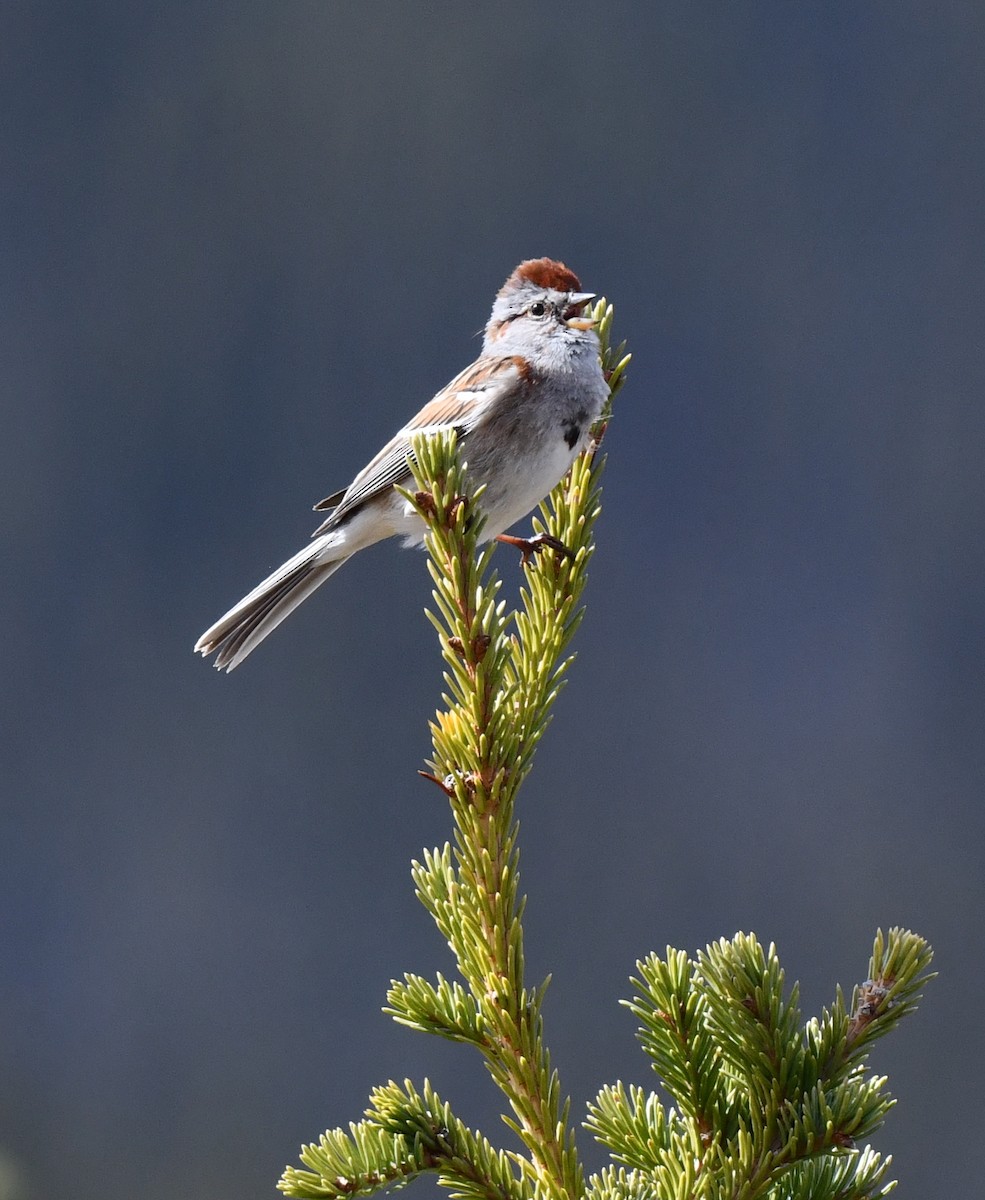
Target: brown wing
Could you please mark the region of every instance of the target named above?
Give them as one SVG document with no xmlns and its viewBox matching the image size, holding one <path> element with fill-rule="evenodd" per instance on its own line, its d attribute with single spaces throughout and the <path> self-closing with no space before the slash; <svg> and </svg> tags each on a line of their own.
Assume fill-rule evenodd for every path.
<svg viewBox="0 0 985 1200">
<path fill-rule="evenodd" d="M 346 515 L 398 483 L 403 486 L 413 479 L 407 465 L 408 456 L 412 454 L 411 439 L 416 433 L 454 428 L 462 440 L 484 420 L 494 402 L 523 378 L 522 362 L 512 357 L 479 358 L 464 370 L 424 406 L 416 416 L 388 442 L 370 462 L 357 474 L 348 488 L 319 502 L 317 509 L 334 507 L 334 511 L 312 536 L 325 532 Z"/>
</svg>

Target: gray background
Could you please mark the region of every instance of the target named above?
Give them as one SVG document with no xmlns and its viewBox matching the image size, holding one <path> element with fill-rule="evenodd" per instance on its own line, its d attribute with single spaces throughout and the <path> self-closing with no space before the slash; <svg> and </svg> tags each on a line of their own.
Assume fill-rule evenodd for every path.
<svg viewBox="0 0 985 1200">
<path fill-rule="evenodd" d="M 864 974 L 875 926 L 906 923 L 935 942 L 941 974 L 920 1012 L 872 1056 L 901 1100 L 876 1144 L 894 1153 L 903 1196 L 970 1195 L 981 1178 L 970 1098 L 981 1077 L 983 960 L 983 241 L 985 12 L 979 2 L 786 4 L 106 3 L 3 6 L 0 24 L 2 163 L 3 642 L 0 1030 L 0 1142 L 9 1196 L 210 1200 L 268 1195 L 299 1142 L 358 1116 L 373 1083 L 428 1074 L 466 1119 L 508 1144 L 490 1084 L 469 1052 L 399 1028 L 378 1013 L 390 975 L 450 968 L 447 952 L 411 893 L 408 860 L 449 833 L 439 793 L 416 779 L 440 682 L 423 557 L 386 546 L 359 557 L 229 679 L 190 654 L 198 633 L 309 535 L 311 502 L 346 482 L 382 440 L 472 356 L 495 289 L 522 256 L 556 255 L 614 301 L 636 360 L 609 437 L 605 503 L 576 668 L 521 802 L 530 978 L 552 971 L 547 1034 L 575 1111 L 607 1080 L 649 1082 L 621 997 L 637 956 L 749 929 L 776 943 L 811 1012 Z M 509 591 L 521 581 L 513 555 L 498 554 Z"/>
</svg>

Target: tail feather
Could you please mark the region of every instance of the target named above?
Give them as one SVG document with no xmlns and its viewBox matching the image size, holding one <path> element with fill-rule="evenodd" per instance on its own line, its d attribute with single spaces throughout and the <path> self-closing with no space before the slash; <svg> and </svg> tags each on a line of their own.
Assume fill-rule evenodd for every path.
<svg viewBox="0 0 985 1200">
<path fill-rule="evenodd" d="M 254 589 L 200 637 L 194 648 L 204 656 L 216 653 L 215 667 L 220 670 L 232 671 L 304 600 L 345 562 L 352 554 L 343 554 L 337 559 L 326 561 L 318 559 L 323 546 L 307 547 L 285 563 Z"/>
</svg>

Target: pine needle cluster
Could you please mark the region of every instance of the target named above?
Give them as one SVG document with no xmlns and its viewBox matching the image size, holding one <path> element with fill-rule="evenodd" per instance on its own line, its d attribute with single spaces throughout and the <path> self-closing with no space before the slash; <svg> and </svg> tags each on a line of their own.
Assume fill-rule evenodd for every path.
<svg viewBox="0 0 985 1200">
<path fill-rule="evenodd" d="M 390 1083 L 373 1090 L 363 1119 L 301 1148 L 302 1168 L 287 1167 L 278 1187 L 291 1197 L 364 1197 L 430 1173 L 462 1200 L 646 1200 L 695 1198 L 845 1200 L 883 1195 L 886 1160 L 856 1144 L 880 1124 L 891 1103 L 882 1080 L 868 1074 L 863 1063 L 870 1043 L 913 1008 L 931 958 L 926 942 L 899 929 L 878 937 L 868 978 L 846 1005 L 840 991 L 831 1009 L 802 1025 L 795 988 L 787 998 L 776 954 L 745 934 L 717 943 L 693 960 L 678 950 L 641 961 L 632 1008 L 641 1023 L 640 1042 L 674 1104 L 622 1083 L 604 1089 L 590 1109 L 587 1128 L 611 1150 L 615 1165 L 586 1180 L 569 1109 L 544 1040 L 542 1006 L 548 980 L 529 986 L 525 972 L 515 804 L 570 664 L 569 645 L 583 614 L 580 604 L 600 506 L 601 440 L 630 357 L 611 343 L 612 307 L 602 300 L 594 308 L 611 399 L 590 447 L 542 507 L 533 525 L 565 550 L 543 548 L 528 561 L 517 608 L 509 610 L 493 565 L 493 547 L 482 543 L 481 489 L 471 493 L 454 434 L 418 438 L 410 460 L 418 490 L 407 495 L 425 520 L 434 605 L 428 615 L 438 634 L 445 672 L 442 704 L 431 724 L 433 755 L 423 774 L 446 794 L 454 825 L 454 841 L 426 853 L 411 867 L 416 893 L 455 956 L 459 980 L 408 974 L 390 984 L 386 1011 L 402 1025 L 474 1046 L 505 1099 L 504 1120 L 518 1138 L 517 1148 L 502 1149 L 460 1121 L 428 1084 Z"/>
</svg>

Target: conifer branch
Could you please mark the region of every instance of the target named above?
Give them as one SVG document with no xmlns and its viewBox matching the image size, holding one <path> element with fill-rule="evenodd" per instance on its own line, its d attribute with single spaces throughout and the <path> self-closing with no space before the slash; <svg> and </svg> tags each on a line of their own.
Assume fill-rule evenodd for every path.
<svg viewBox="0 0 985 1200">
<path fill-rule="evenodd" d="M 886 1078 L 869 1074 L 865 1067 L 866 1047 L 913 1009 L 930 974 L 931 950 L 926 941 L 905 930 L 877 933 L 868 979 L 854 990 L 851 1011 L 846 1010 L 840 991 L 832 1008 L 802 1026 L 795 985 L 787 992 L 774 946 L 764 949 L 754 936 L 743 934 L 712 944 L 694 960 L 669 947 L 664 961 L 653 955 L 638 964 L 637 995 L 628 1005 L 641 1022 L 640 1041 L 677 1106 L 665 1109 L 656 1096 L 618 1085 L 604 1089 L 590 1108 L 588 1127 L 630 1170 L 609 1170 L 589 1180 L 589 1200 L 619 1200 L 659 1195 L 716 1197 L 722 1200 L 866 1200 L 889 1192 L 883 1181 L 889 1161 L 856 1143 L 880 1126 L 893 1102 L 885 1090 Z"/>
<path fill-rule="evenodd" d="M 489 545 L 482 544 L 482 491 L 471 492 L 454 433 L 415 439 L 410 460 L 417 491 L 404 494 L 426 523 L 435 626 L 444 666 L 442 705 L 431 724 L 433 755 L 423 774 L 448 798 L 455 840 L 427 852 L 411 866 L 415 890 L 454 955 L 459 980 L 408 974 L 390 983 L 386 1011 L 402 1025 L 475 1046 L 506 1101 L 505 1123 L 519 1136 L 520 1149 L 502 1151 L 460 1121 L 428 1085 L 389 1083 L 373 1091 L 363 1121 L 330 1131 L 300 1152 L 305 1169 L 287 1168 L 278 1187 L 292 1197 L 371 1196 L 428 1172 L 463 1200 L 872 1200 L 888 1194 L 887 1159 L 858 1144 L 881 1124 L 893 1101 L 865 1064 L 871 1044 L 913 1010 L 930 973 L 931 949 L 919 936 L 898 928 L 877 935 L 866 981 L 804 1024 L 795 983 L 788 991 L 775 949 L 744 933 L 714 943 L 694 957 L 673 948 L 640 961 L 630 1008 L 640 1022 L 639 1039 L 673 1104 L 636 1086 L 610 1085 L 590 1105 L 587 1127 L 611 1152 L 616 1164 L 585 1180 L 568 1111 L 543 1035 L 542 1007 L 548 979 L 533 987 L 526 982 L 515 803 L 571 661 L 567 651 L 582 615 L 581 600 L 599 505 L 600 456 L 595 453 L 610 418 L 608 407 L 594 432 L 594 442 L 538 512 L 533 525 L 567 553 L 546 549 L 526 563 L 517 611 L 508 611 Z M 621 387 L 629 355 L 610 345 L 612 308 L 601 300 L 594 310 L 610 397 Z"/>
<path fill-rule="evenodd" d="M 459 1013 L 450 1034 L 474 1041 L 513 1111 L 508 1121 L 527 1151 L 514 1157 L 523 1178 L 542 1195 L 573 1200 L 583 1192 L 583 1178 L 558 1081 L 542 1039 L 541 1003 L 544 987 L 530 991 L 525 982 L 514 802 L 546 720 L 546 710 L 557 684 L 560 656 L 573 631 L 590 545 L 591 524 L 597 511 L 589 459 L 577 463 L 563 497 L 564 515 L 549 514 L 572 557 L 543 554 L 529 566 L 530 588 L 524 590 L 518 635 L 509 637 L 498 577 L 489 569 L 490 551 L 476 552 L 481 525 L 481 494 L 473 498 L 466 493 L 465 469 L 454 461 L 454 438 L 421 440 L 414 446 L 420 491 L 414 499 L 429 522 L 428 545 L 436 611 L 430 617 L 441 635 L 448 693 L 432 727 L 434 757 L 429 766 L 448 794 L 455 825 L 455 846 L 433 853 L 414 866 L 416 890 L 450 944 L 474 1005 L 472 1012 L 463 1012 L 463 996 L 444 991 Z M 389 996 L 393 1014 L 438 1028 L 441 981 L 429 994 L 411 997 L 406 986 L 395 984 Z M 417 998 L 430 1003 L 430 1012 L 416 1008 Z"/>
<path fill-rule="evenodd" d="M 493 546 L 481 547 L 482 493 L 468 491 L 467 464 L 458 459 L 455 434 L 416 438 L 410 460 L 418 491 L 405 494 L 426 523 L 434 609 L 427 615 L 438 632 L 445 669 L 443 703 L 431 725 L 433 756 L 425 776 L 439 786 L 449 801 L 455 828 L 454 843 L 424 854 L 411 868 L 417 893 L 453 951 L 463 983 L 408 974 L 390 985 L 387 1011 L 402 1024 L 476 1045 L 511 1108 L 505 1119 L 519 1137 L 524 1150 L 500 1155 L 480 1135 L 467 1132 L 425 1087 L 423 1100 L 410 1087 L 378 1089 L 364 1123 L 330 1133 L 301 1153 L 309 1171 L 287 1170 L 279 1186 L 291 1196 L 362 1194 L 403 1183 L 422 1171 L 434 1171 L 460 1195 L 525 1196 L 579 1200 L 585 1189 L 566 1100 L 544 1044 L 541 1011 L 547 980 L 531 989 L 525 979 L 514 805 L 569 664 L 563 657 L 580 620 L 579 604 L 591 551 L 602 462 L 595 457 L 630 358 L 624 346 L 609 346 L 613 308 L 601 300 L 594 308 L 611 402 L 593 433 L 593 443 L 541 509 L 535 527 L 563 544 L 568 553 L 542 552 L 529 562 L 517 613 L 508 613 L 492 563 Z"/>
</svg>

